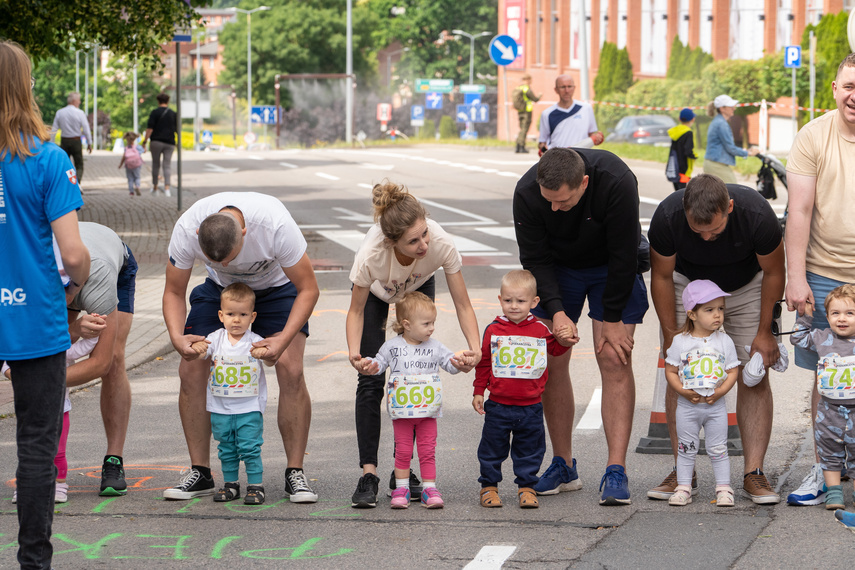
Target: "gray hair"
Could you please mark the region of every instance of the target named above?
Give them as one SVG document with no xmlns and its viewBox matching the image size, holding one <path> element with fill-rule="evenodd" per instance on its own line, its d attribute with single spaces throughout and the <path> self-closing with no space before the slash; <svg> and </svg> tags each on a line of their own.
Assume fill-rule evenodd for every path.
<svg viewBox="0 0 855 570">
<path fill-rule="evenodd" d="M 76 92 L 70 92 L 67 97 L 67 103 L 72 105 L 75 101 L 79 102 L 81 99 L 80 93 Z"/>
</svg>

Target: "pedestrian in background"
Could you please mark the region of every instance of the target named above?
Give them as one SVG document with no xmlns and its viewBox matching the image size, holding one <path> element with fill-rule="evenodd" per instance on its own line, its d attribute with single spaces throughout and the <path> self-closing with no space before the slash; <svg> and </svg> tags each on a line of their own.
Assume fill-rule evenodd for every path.
<svg viewBox="0 0 855 570">
<path fill-rule="evenodd" d="M 80 110 L 80 93 L 72 92 L 67 95 L 67 106 L 57 111 L 50 134 L 52 140 L 57 132 L 61 132 L 60 146 L 73 161 L 76 172 L 78 186 L 82 180 L 84 169 L 81 134 L 86 138 L 88 154 L 92 153 L 92 137 L 87 117 L 84 112 Z"/>
<path fill-rule="evenodd" d="M 123 156 L 118 167 L 125 166 L 130 196 L 140 196 L 140 176 L 143 160 L 140 151 L 136 144 L 138 134 L 129 130 L 124 136 L 124 147 Z"/>
<path fill-rule="evenodd" d="M 555 91 L 559 98 L 558 102 L 547 109 L 542 113 L 540 120 L 540 131 L 538 141 L 539 156 L 543 154 L 547 149 L 558 147 L 566 148 L 571 147 L 590 148 L 603 142 L 604 137 L 598 130 L 593 109 L 590 104 L 582 101 L 574 101 L 575 81 L 570 75 L 559 75 L 555 82 Z"/>
<path fill-rule="evenodd" d="M 0 290 L 12 292 L 13 302 L 0 303 L 0 322 L 8 325 L 0 328 L 0 364 L 8 361 L 11 371 L 16 421 L 17 467 L 17 515 L 19 524 L 17 560 L 22 568 L 50 568 L 53 550 L 50 540 L 54 510 L 56 471 L 54 463 L 61 431 L 65 390 L 65 354 L 70 347 L 65 296 L 76 294 L 89 275 L 89 254 L 79 235 L 77 211 L 83 204 L 74 170 L 67 155 L 49 140 L 49 134 L 32 94 L 31 61 L 17 43 L 1 41 L 0 46 L 0 149 L 0 221 Z M 51 234 L 55 236 L 65 269 L 70 279 L 68 288 L 64 289 L 54 257 Z"/>
<path fill-rule="evenodd" d="M 161 163 L 163 167 L 164 183 L 163 191 L 165 196 L 170 197 L 171 159 L 176 146 L 177 116 L 175 112 L 168 108 L 169 95 L 161 93 L 156 96 L 159 106 L 150 113 L 145 134 L 142 141 L 143 148 L 151 140 L 150 150 L 152 158 L 152 186 L 150 191 L 153 195 L 158 190 L 158 177 L 160 173 Z"/>
<path fill-rule="evenodd" d="M 540 100 L 542 96 L 537 96 L 531 88 L 532 76 L 527 73 L 522 76 L 522 84 L 515 89 L 512 97 L 514 108 L 518 111 L 519 123 L 519 133 L 516 142 L 516 153 L 527 153 L 525 146 L 527 136 L 532 120 L 532 113 L 534 103 Z"/>
<path fill-rule="evenodd" d="M 683 108 L 679 114 L 680 124 L 668 129 L 668 135 L 672 140 L 668 168 L 666 168 L 666 176 L 671 168 L 672 155 L 674 157 L 676 180 L 669 175 L 669 180 L 673 183 L 675 190 L 685 188 L 692 175 L 694 162 L 697 158 L 694 151 L 694 137 L 692 128 L 695 118 L 695 114 L 691 108 Z"/>
<path fill-rule="evenodd" d="M 733 115 L 738 102 L 727 95 L 719 95 L 707 106 L 707 115 L 713 118 L 708 131 L 704 167 L 704 172 L 718 177 L 728 184 L 738 183 L 731 167 L 735 165 L 735 157 L 743 157 L 754 156 L 760 151 L 754 146 L 747 151 L 737 146 L 734 142 L 733 133 L 728 121 Z"/>
</svg>

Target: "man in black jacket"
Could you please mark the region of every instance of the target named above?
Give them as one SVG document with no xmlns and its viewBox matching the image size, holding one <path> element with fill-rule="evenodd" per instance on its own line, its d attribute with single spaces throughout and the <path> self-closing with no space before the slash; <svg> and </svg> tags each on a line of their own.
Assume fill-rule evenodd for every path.
<svg viewBox="0 0 855 570">
<path fill-rule="evenodd" d="M 598 150 L 553 148 L 517 182 L 513 203 L 515 227 L 522 265 L 536 276 L 541 303 L 532 311 L 560 336 L 577 337 L 576 323 L 587 300 L 592 321 L 596 357 L 603 384 L 603 422 L 609 449 L 608 466 L 600 487 L 603 492 L 600 505 L 631 504 L 625 469 L 625 462 L 635 404 L 635 387 L 631 361 L 635 325 L 641 323 L 648 306 L 646 286 L 638 272 L 638 250 L 641 237 L 637 180 L 625 163 L 612 153 Z M 543 397 L 544 411 L 555 457 L 535 488 L 538 494 L 550 494 L 582 488 L 571 452 L 571 437 L 574 415 L 574 399 L 569 373 L 571 350 L 561 357 L 549 357 L 548 369 L 550 377 Z"/>
</svg>

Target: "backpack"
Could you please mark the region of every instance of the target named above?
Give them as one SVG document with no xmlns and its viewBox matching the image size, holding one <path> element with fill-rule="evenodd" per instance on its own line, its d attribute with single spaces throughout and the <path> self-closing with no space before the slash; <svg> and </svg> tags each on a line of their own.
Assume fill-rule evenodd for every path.
<svg viewBox="0 0 855 570">
<path fill-rule="evenodd" d="M 757 178 L 757 191 L 763 197 L 768 200 L 773 200 L 777 199 L 777 193 L 775 187 L 775 175 L 769 163 L 764 160 L 763 162 Z"/>
<path fill-rule="evenodd" d="M 522 90 L 521 86 L 515 88 L 512 93 L 512 104 L 515 110 L 521 112 L 526 111 L 527 103 L 523 90 Z"/>
<path fill-rule="evenodd" d="M 673 144 L 672 144 L 666 165 L 665 174 L 667 180 L 673 183 L 677 183 L 680 182 L 680 174 L 679 170 L 677 152 Z"/>
<path fill-rule="evenodd" d="M 139 168 L 142 164 L 142 158 L 138 150 L 134 147 L 127 147 L 124 151 L 124 164 L 127 168 L 132 169 Z"/>
</svg>

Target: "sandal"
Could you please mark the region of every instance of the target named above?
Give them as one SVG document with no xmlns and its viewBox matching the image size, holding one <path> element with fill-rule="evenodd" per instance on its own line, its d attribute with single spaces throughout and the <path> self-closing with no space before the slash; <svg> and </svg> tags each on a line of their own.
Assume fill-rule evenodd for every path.
<svg viewBox="0 0 855 570">
<path fill-rule="evenodd" d="M 490 508 L 503 507 L 500 496 L 498 494 L 496 486 L 489 486 L 487 487 L 483 487 L 480 491 L 480 503 L 482 507 Z"/>
<path fill-rule="evenodd" d="M 539 508 L 539 503 L 535 491 L 529 487 L 523 487 L 518 490 L 519 504 L 520 508 Z"/>
<path fill-rule="evenodd" d="M 691 488 L 688 486 L 678 485 L 669 500 L 669 505 L 674 506 L 684 506 L 692 502 Z"/>
<path fill-rule="evenodd" d="M 247 485 L 247 492 L 244 499 L 244 504 L 253 505 L 259 505 L 264 503 L 265 499 L 265 494 L 264 489 L 262 485 Z"/>
<path fill-rule="evenodd" d="M 215 494 L 213 498 L 214 502 L 227 502 L 241 498 L 240 497 L 240 483 L 226 482 L 223 488 L 219 489 Z"/>
<path fill-rule="evenodd" d="M 716 488 L 716 507 L 734 507 L 734 494 L 732 488 L 728 487 L 722 488 Z"/>
</svg>

